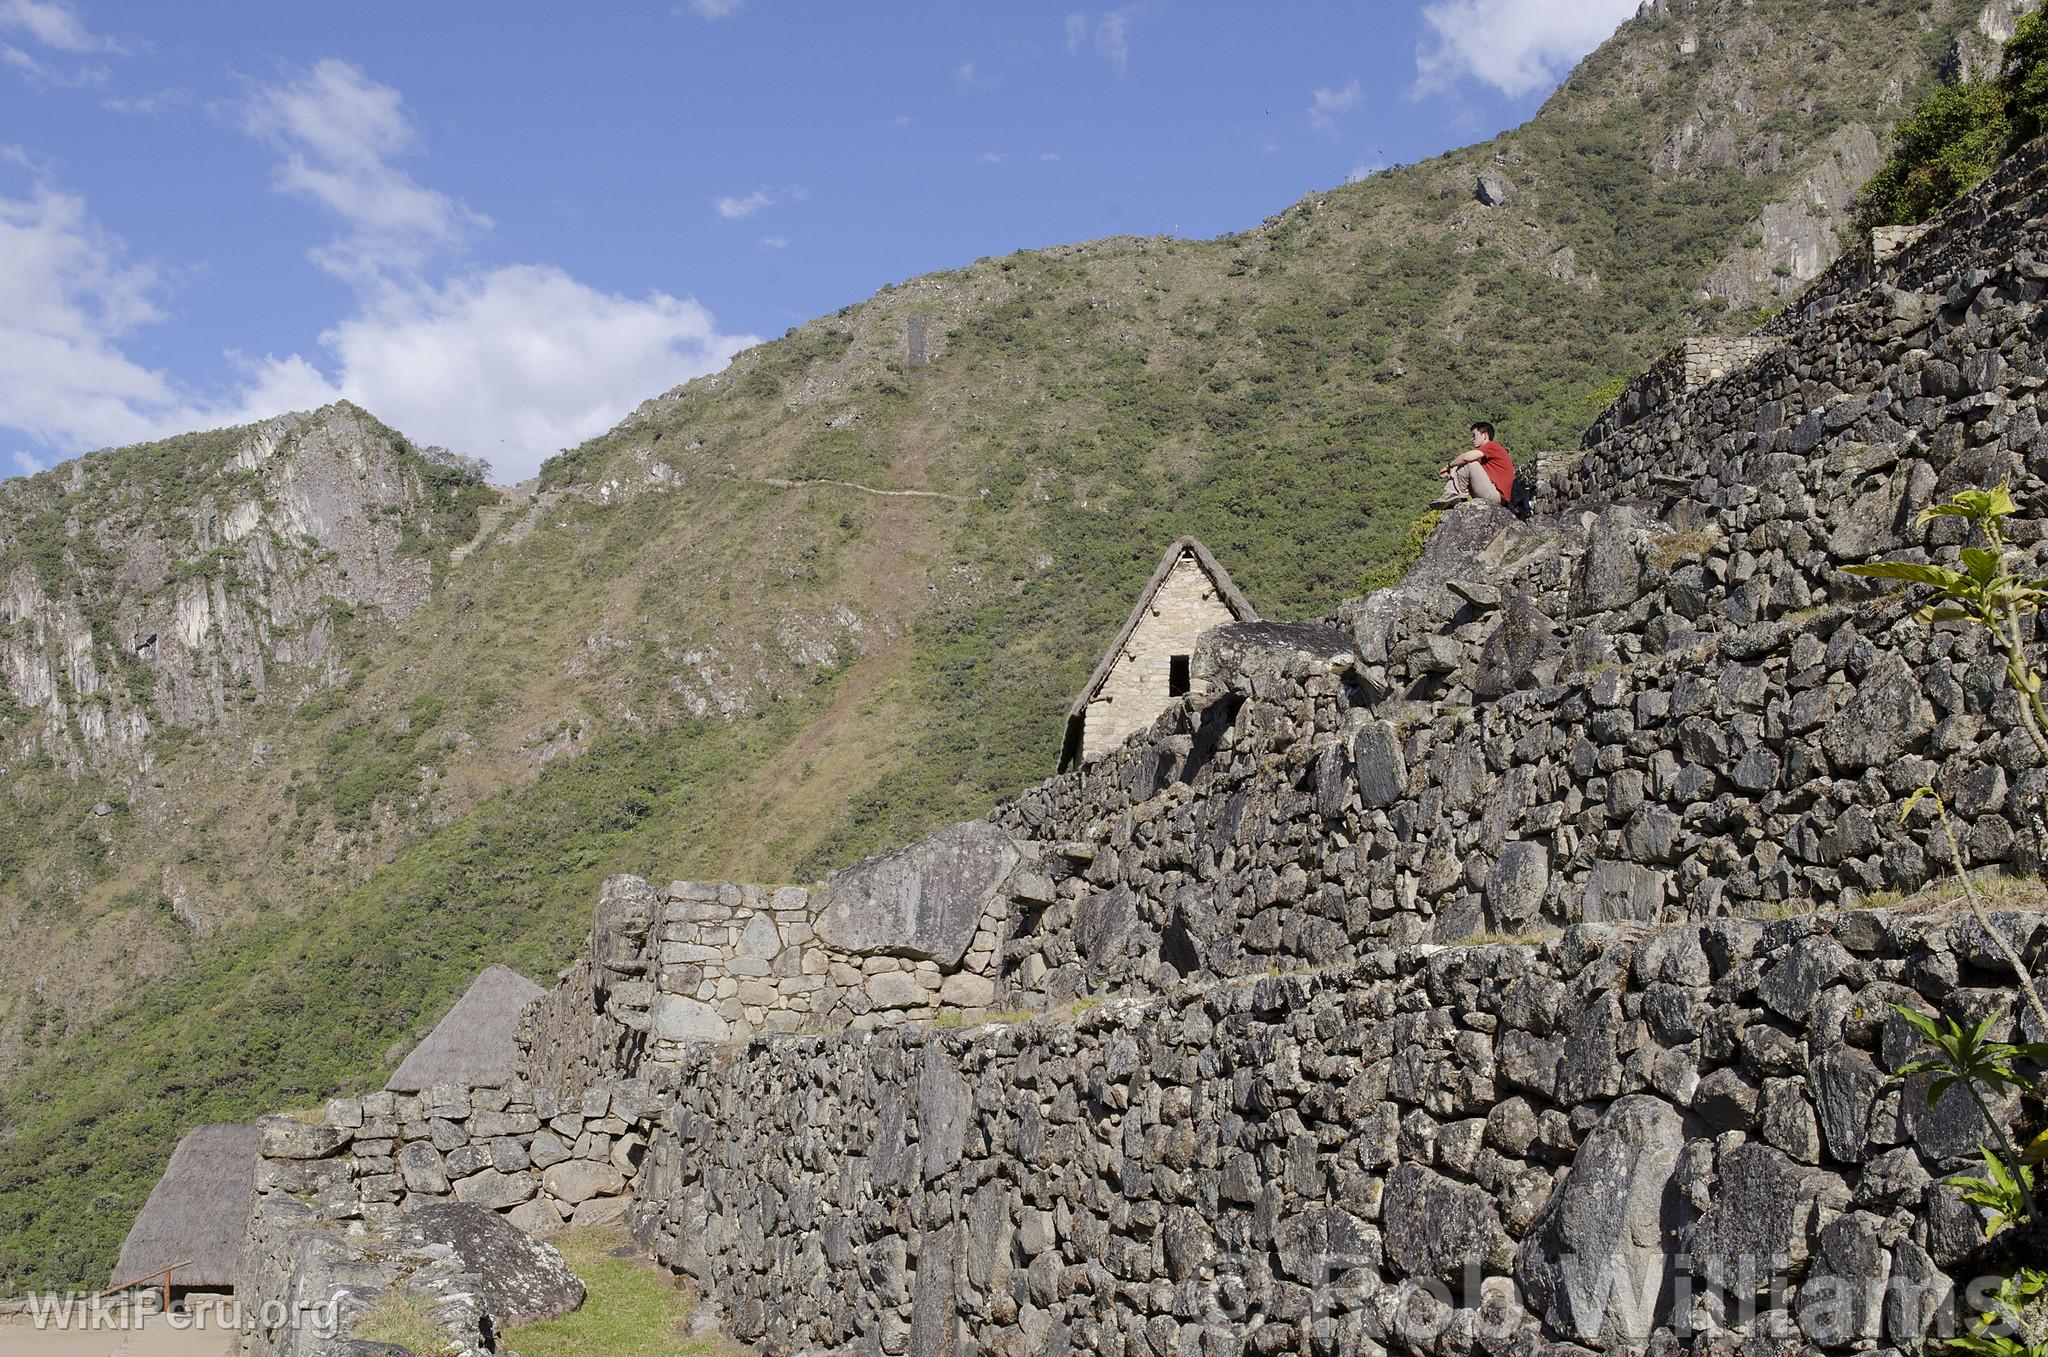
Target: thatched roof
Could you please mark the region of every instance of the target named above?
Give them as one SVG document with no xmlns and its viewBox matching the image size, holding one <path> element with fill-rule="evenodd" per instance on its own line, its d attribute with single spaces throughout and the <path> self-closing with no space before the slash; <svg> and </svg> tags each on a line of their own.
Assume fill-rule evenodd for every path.
<svg viewBox="0 0 2048 1357">
<path fill-rule="evenodd" d="M 1132 635 L 1141 623 L 1154 598 L 1184 555 L 1191 555 L 1216 588 L 1217 595 L 1239 623 L 1260 621 L 1259 614 L 1247 598 L 1237 588 L 1224 568 L 1198 539 L 1183 535 L 1167 549 L 1157 569 L 1142 590 L 1134 608 L 1069 711 L 1067 722 L 1068 737 L 1062 755 L 1061 767 L 1063 771 L 1077 756 L 1076 727 L 1108 678 Z"/>
<path fill-rule="evenodd" d="M 418 1092 L 433 1084 L 449 1083 L 472 1087 L 506 1085 L 513 1081 L 518 1055 L 516 1040 L 520 1011 L 543 992 L 542 988 L 504 965 L 494 965 L 483 970 L 461 998 L 395 1071 L 385 1087 L 397 1092 Z"/>
<path fill-rule="evenodd" d="M 254 1200 L 254 1168 L 261 1144 L 261 1128 L 251 1124 L 208 1124 L 194 1128 L 179 1141 L 167 1166 L 128 1233 L 108 1284 L 121 1285 L 151 1271 L 190 1259 L 171 1276 L 173 1286 L 226 1287 L 236 1284 Z"/>
</svg>

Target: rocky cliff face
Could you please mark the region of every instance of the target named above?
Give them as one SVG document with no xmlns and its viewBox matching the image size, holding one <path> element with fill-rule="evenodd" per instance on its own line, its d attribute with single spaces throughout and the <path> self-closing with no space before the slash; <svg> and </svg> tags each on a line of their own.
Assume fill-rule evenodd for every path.
<svg viewBox="0 0 2048 1357">
<path fill-rule="evenodd" d="M 286 679 L 330 682 L 340 671 L 335 630 L 359 607 L 401 624 L 423 606 L 432 588 L 435 553 L 463 537 L 462 501 L 481 488 L 475 472 L 422 453 L 360 409 L 344 403 L 243 428 L 90 455 L 38 476 L 0 486 L 0 662 L 14 759 L 38 751 L 75 773 L 86 766 L 118 776 L 147 771 L 147 735 L 170 725 L 207 726 Z"/>
</svg>

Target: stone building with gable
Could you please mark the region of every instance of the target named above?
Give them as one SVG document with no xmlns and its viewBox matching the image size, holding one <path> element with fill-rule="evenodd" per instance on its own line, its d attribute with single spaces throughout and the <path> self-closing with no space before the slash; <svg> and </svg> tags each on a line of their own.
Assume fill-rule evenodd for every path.
<svg viewBox="0 0 2048 1357">
<path fill-rule="evenodd" d="M 1061 771 L 1093 761 L 1122 744 L 1129 736 L 1150 726 L 1173 702 L 1196 691 L 1192 660 L 1199 636 L 1216 627 L 1261 619 L 1212 554 L 1195 537 L 1183 536 L 1169 547 L 1124 625 L 1068 714 L 1059 767 Z"/>
</svg>

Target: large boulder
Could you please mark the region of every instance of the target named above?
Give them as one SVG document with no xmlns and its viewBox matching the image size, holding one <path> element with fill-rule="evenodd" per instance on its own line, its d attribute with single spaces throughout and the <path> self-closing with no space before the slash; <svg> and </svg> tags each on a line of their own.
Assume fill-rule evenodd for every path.
<svg viewBox="0 0 2048 1357">
<path fill-rule="evenodd" d="M 1353 754 L 1361 800 L 1367 808 L 1388 807 L 1406 796 L 1409 788 L 1409 777 L 1399 733 L 1390 722 L 1374 721 L 1361 727 L 1354 741 Z"/>
<path fill-rule="evenodd" d="M 1593 864 L 1582 899 L 1581 918 L 1583 922 L 1606 922 L 1655 921 L 1664 905 L 1667 878 L 1664 873 L 1635 863 L 1617 860 L 1602 860 Z"/>
<path fill-rule="evenodd" d="M 984 820 L 952 825 L 898 851 L 869 859 L 834 874 L 827 880 L 827 904 L 817 929 L 828 945 L 857 954 L 878 953 L 933 960 L 948 970 L 958 965 L 1020 854 L 1008 835 Z"/>
<path fill-rule="evenodd" d="M 1670 1257 L 1684 1207 L 1672 1179 L 1686 1140 L 1683 1115 L 1668 1105 L 1647 1095 L 1630 1095 L 1614 1102 L 1578 1149 L 1571 1168 L 1519 1253 L 1516 1276 L 1550 1326 L 1577 1340 L 1602 1346 L 1641 1345 L 1671 1309 Z"/>
<path fill-rule="evenodd" d="M 962 1159 L 967 1124 L 971 1113 L 972 1095 L 970 1088 L 942 1047 L 935 1043 L 925 1048 L 920 1068 L 917 1091 L 918 1105 L 917 1117 L 924 1178 L 929 1180 L 952 1170 Z"/>
<path fill-rule="evenodd" d="M 1544 845 L 1534 841 L 1515 841 L 1504 846 L 1485 886 L 1485 901 L 1490 920 L 1496 929 L 1507 930 L 1526 924 L 1537 916 L 1546 893 L 1549 879 L 1549 854 Z"/>
<path fill-rule="evenodd" d="M 450 1247 L 476 1281 L 475 1288 L 489 1313 L 505 1325 L 529 1323 L 572 1312 L 582 1303 L 585 1289 L 553 1247 L 535 1240 L 495 1212 L 464 1203 L 432 1202 L 412 1207 L 400 1218 L 397 1228 L 401 1236 L 417 1245 Z"/>
<path fill-rule="evenodd" d="M 1902 658 L 1888 652 L 1873 665 L 1850 699 L 1839 708 L 1823 730 L 1822 745 L 1838 773 L 1856 772 L 1866 768 L 1887 766 L 1900 755 L 1915 747 L 1934 729 L 1934 716 L 1917 677 Z"/>
<path fill-rule="evenodd" d="M 1717 1188 L 1710 1205 L 1686 1233 L 1685 1245 L 1698 1275 L 1738 1299 L 1764 1294 L 1776 1277 L 1800 1272 L 1809 1258 L 1825 1210 L 1838 1211 L 1847 1205 L 1847 1190 L 1834 1175 L 1800 1165 L 1775 1148 L 1751 1142 L 1720 1157 Z"/>
<path fill-rule="evenodd" d="M 1643 572 L 1638 544 L 1641 529 L 1641 516 L 1626 506 L 1615 506 L 1601 513 L 1588 530 L 1586 546 L 1573 572 L 1570 591 L 1570 611 L 1574 617 L 1624 608 L 1635 602 L 1642 592 Z"/>
<path fill-rule="evenodd" d="M 579 1204 L 594 1197 L 615 1195 L 623 1191 L 626 1185 L 624 1175 L 613 1164 L 584 1160 L 570 1160 L 553 1166 L 543 1172 L 542 1183 L 551 1195 L 564 1203 Z"/>
<path fill-rule="evenodd" d="M 1536 681 L 1537 667 L 1561 651 L 1552 620 L 1538 608 L 1525 589 L 1516 591 L 1506 599 L 1498 624 L 1482 644 L 1472 681 L 1474 695 L 1492 699 L 1527 687 Z"/>
<path fill-rule="evenodd" d="M 1388 1176 L 1383 1213 L 1384 1245 L 1387 1259 L 1397 1273 L 1410 1278 L 1456 1284 L 1470 1263 L 1488 1269 L 1498 1268 L 1510 1255 L 1508 1241 L 1490 1195 L 1477 1186 L 1457 1182 L 1414 1163 L 1403 1163 Z"/>
</svg>

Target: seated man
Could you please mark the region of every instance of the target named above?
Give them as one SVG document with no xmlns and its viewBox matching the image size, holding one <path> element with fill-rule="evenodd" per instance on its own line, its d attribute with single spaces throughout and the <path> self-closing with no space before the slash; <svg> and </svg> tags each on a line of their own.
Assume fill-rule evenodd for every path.
<svg viewBox="0 0 2048 1357">
<path fill-rule="evenodd" d="M 1494 440 L 1494 426 L 1484 421 L 1471 425 L 1472 447 L 1451 460 L 1438 474 L 1447 482 L 1443 491 L 1429 507 L 1446 508 L 1469 498 L 1502 505 L 1512 497 L 1515 474 L 1513 463 L 1504 447 Z"/>
</svg>

